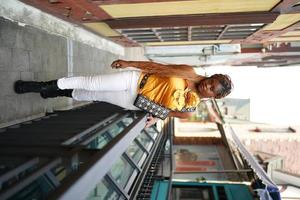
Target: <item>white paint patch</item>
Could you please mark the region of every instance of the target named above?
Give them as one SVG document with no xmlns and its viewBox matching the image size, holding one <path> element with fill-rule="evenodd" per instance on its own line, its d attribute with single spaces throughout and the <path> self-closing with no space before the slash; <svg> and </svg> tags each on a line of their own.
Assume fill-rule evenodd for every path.
<svg viewBox="0 0 300 200">
<path fill-rule="evenodd" d="M 73 76 L 73 66 L 74 68 L 73 61 L 73 40 L 69 38 L 67 38 L 67 60 L 68 74 L 69 78 L 71 76 Z M 73 98 L 68 98 L 68 103 L 69 105 L 73 105 Z"/>
<path fill-rule="evenodd" d="M 69 38 L 67 40 L 67 60 L 68 72 L 68 76 L 73 76 L 73 40 Z"/>
<path fill-rule="evenodd" d="M 0 0 L 0 16 L 18 23 L 22 26 L 27 25 L 46 31 L 50 33 L 72 39 L 76 41 L 84 43 L 96 48 L 110 52 L 116 54 L 120 56 L 124 56 L 125 52 L 124 47 L 90 32 L 76 25 L 62 20 L 44 12 L 38 9 L 23 3 L 16 0 Z"/>
<path fill-rule="evenodd" d="M 24 27 L 27 25 L 24 23 L 18 22 L 18 25 Z"/>
</svg>

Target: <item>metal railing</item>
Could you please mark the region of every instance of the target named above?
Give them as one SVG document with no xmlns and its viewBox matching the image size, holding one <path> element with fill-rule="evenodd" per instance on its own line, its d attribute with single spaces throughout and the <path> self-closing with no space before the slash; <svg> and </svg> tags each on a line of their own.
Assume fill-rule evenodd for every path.
<svg viewBox="0 0 300 200">
<path fill-rule="evenodd" d="M 148 162 L 146 167 L 144 169 L 142 179 L 139 183 L 138 188 L 139 189 L 135 196 L 132 196 L 131 199 L 143 200 L 147 199 L 151 199 L 151 195 L 153 187 L 156 181 L 165 180 L 169 180 L 169 188 L 171 188 L 172 170 L 172 153 L 171 148 L 168 153 L 165 152 L 165 148 L 167 141 L 171 142 L 170 147 L 173 143 L 170 141 L 172 134 L 171 130 L 172 126 L 171 124 L 172 120 L 169 118 L 165 124 L 163 130 L 160 135 L 160 137 L 156 145 L 151 154 L 151 158 Z M 165 169 L 164 163 L 167 159 L 169 160 L 167 168 L 168 168 L 167 172 L 164 172 L 164 167 Z"/>
<path fill-rule="evenodd" d="M 17 126 L 5 128 L 0 137 L 0 165 L 10 167 L 4 170 L 2 169 L 0 193 L 0 199 L 5 199 L 13 197 L 18 194 L 26 188 L 33 187 L 32 184 L 38 180 L 42 179 L 47 181 L 47 190 L 39 192 L 45 198 L 50 194 L 49 198 L 57 199 L 83 199 L 87 197 L 88 193 L 106 174 L 116 159 L 120 157 L 145 126 L 145 114 L 136 112 L 125 111 L 121 108 L 103 103 L 97 103 L 72 110 L 55 112 L 40 119 L 22 123 Z M 126 117 L 132 117 L 132 123 L 126 125 L 122 122 L 122 131 L 110 138 L 111 140 L 101 149 L 88 149 L 87 146 L 96 136 L 101 134 Z M 57 167 L 63 172 L 58 175 L 53 172 Z M 130 196 L 125 195 L 126 198 Z"/>
</svg>

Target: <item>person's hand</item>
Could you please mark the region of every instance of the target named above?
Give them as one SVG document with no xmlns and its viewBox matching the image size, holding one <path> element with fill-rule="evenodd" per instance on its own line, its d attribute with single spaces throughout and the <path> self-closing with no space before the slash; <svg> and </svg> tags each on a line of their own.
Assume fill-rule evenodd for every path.
<svg viewBox="0 0 300 200">
<path fill-rule="evenodd" d="M 145 128 L 148 128 L 156 123 L 159 119 L 160 118 L 156 118 L 151 115 L 148 115 L 146 123 Z"/>
<path fill-rule="evenodd" d="M 120 68 L 124 68 L 128 67 L 127 61 L 121 60 L 117 60 L 115 61 L 111 64 L 112 69 L 113 68 L 117 68 L 116 69 Z"/>
</svg>

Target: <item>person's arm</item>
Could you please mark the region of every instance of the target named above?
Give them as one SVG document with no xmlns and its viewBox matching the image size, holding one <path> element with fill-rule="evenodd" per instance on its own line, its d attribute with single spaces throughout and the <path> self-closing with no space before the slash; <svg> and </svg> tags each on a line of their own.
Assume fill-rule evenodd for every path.
<svg viewBox="0 0 300 200">
<path fill-rule="evenodd" d="M 187 118 L 191 117 L 193 114 L 193 112 L 181 112 L 171 111 L 168 116 L 171 117 L 175 117 L 184 119 Z M 145 128 L 147 128 L 156 123 L 159 119 L 160 118 L 154 117 L 150 114 L 151 115 L 147 116 L 147 120 L 146 123 Z"/>
<path fill-rule="evenodd" d="M 155 124 L 159 119 L 160 118 L 153 117 L 150 113 L 147 117 L 147 119 L 146 123 L 145 128 L 147 128 Z"/>
<path fill-rule="evenodd" d="M 171 111 L 168 116 L 171 117 L 183 118 L 182 119 L 188 118 L 193 116 L 194 112 L 183 112 L 175 111 Z"/>
<path fill-rule="evenodd" d="M 203 78 L 202 76 L 197 75 L 192 67 L 188 65 L 179 65 L 171 64 L 167 65 L 153 62 L 149 61 L 131 61 L 117 60 L 113 62 L 111 66 L 114 68 L 122 68 L 133 67 L 139 69 L 140 69 L 144 72 L 152 74 L 158 74 L 161 76 L 166 76 L 168 77 L 173 76 L 182 78 L 196 81 Z"/>
</svg>

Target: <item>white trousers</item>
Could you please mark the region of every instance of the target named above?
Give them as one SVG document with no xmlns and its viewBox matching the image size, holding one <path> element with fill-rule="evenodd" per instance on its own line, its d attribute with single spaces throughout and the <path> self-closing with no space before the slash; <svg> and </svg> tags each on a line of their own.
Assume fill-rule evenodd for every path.
<svg viewBox="0 0 300 200">
<path fill-rule="evenodd" d="M 60 89 L 73 89 L 72 96 L 74 100 L 81 101 L 101 101 L 110 103 L 131 110 L 138 110 L 138 108 L 133 105 L 135 98 L 136 100 L 137 92 L 138 82 L 141 72 L 137 71 L 123 71 L 116 73 L 108 74 L 92 76 L 67 77 L 59 79 L 57 83 Z"/>
</svg>

